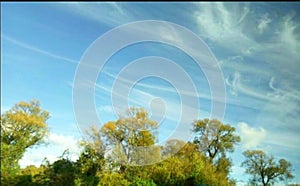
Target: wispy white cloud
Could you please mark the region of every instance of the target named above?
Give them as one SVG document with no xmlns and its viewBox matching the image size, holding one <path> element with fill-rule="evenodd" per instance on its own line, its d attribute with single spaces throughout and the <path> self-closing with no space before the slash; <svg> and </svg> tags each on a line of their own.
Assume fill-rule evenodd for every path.
<svg viewBox="0 0 300 186">
<path fill-rule="evenodd" d="M 100 90 L 104 90 L 105 94 L 109 94 L 113 96 L 117 99 L 128 100 L 129 103 L 142 106 L 150 107 L 150 103 L 155 99 L 159 97 L 164 101 L 166 107 L 168 107 L 170 119 L 178 121 L 175 116 L 178 116 L 178 112 L 182 106 L 183 108 L 190 109 L 199 110 L 199 108 L 192 108 L 190 103 L 184 103 L 181 106 L 180 97 L 185 96 L 198 99 L 198 98 L 211 99 L 209 95 L 202 94 L 200 95 L 194 92 L 190 92 L 185 90 L 178 90 L 172 87 L 159 84 L 152 84 L 139 82 L 134 88 L 135 82 L 130 80 L 119 76 L 117 76 L 105 71 L 106 72 L 102 72 L 113 80 L 117 79 L 122 82 L 119 86 L 123 86 L 117 88 L 118 91 L 114 91 L 106 85 L 102 84 L 101 85 L 97 84 L 95 86 Z M 124 95 L 124 92 L 119 91 L 126 89 L 123 87 L 132 87 L 130 95 Z M 179 97 L 175 96 L 179 94 Z M 169 112 L 172 110 L 174 112 Z"/>
<path fill-rule="evenodd" d="M 36 47 L 23 42 L 17 40 L 8 36 L 6 36 L 2 34 L 1 37 L 1 38 L 18 46 L 32 51 L 37 52 L 41 54 L 45 55 L 49 57 L 54 58 L 68 62 L 76 64 L 78 64 L 78 61 L 62 56 L 52 53 L 42 49 Z"/>
<path fill-rule="evenodd" d="M 225 3 L 208 3 L 206 4 L 198 4 L 198 10 L 194 12 L 194 18 L 198 26 L 200 36 L 211 40 L 218 43 L 223 47 L 228 48 L 237 52 L 247 53 L 251 48 L 256 46 L 256 42 L 246 35 L 243 29 L 248 26 L 244 23 L 250 11 L 248 5 L 242 6 L 235 4 L 231 4 L 227 7 Z M 228 8 L 230 5 L 230 9 Z"/>
<path fill-rule="evenodd" d="M 298 51 L 300 42 L 296 32 L 299 27 L 299 23 L 295 19 L 295 14 L 289 13 L 275 22 L 272 21 L 272 13 L 257 15 L 254 16 L 255 12 L 248 4 L 236 4 L 214 3 L 202 3 L 197 5 L 198 9 L 194 13 L 194 20 L 198 26 L 198 32 L 200 36 L 214 42 L 217 46 L 233 52 L 233 56 L 225 56 L 226 59 L 221 61 L 221 67 L 225 70 L 226 79 L 226 83 L 232 96 L 226 101 L 236 103 L 235 99 L 247 96 L 248 101 L 252 100 L 261 104 L 268 102 L 272 104 L 284 103 L 288 105 L 293 105 L 297 102 L 299 95 L 295 84 L 300 78 L 299 73 L 300 67 L 297 62 L 300 60 Z M 246 102 L 240 102 L 237 104 L 246 105 L 250 104 Z M 257 68 L 257 66 L 263 66 L 263 68 Z M 264 37 L 259 36 L 263 33 Z M 219 58 L 223 59 L 222 54 Z"/>
<path fill-rule="evenodd" d="M 108 3 L 78 3 L 64 4 L 64 6 L 58 6 L 58 8 L 61 8 L 67 11 L 76 15 L 79 15 L 87 19 L 96 21 L 103 24 L 103 23 L 109 26 L 116 26 L 129 22 L 133 19 L 130 12 L 123 8 L 124 4 L 120 3 L 110 2 L 106 2 Z"/>
<path fill-rule="evenodd" d="M 289 77 L 281 80 L 285 84 L 292 84 L 291 79 L 300 79 L 299 73 L 300 67 L 298 64 L 300 57 L 299 51 L 300 47 L 299 28 L 300 24 L 295 17 L 295 12 L 288 12 L 283 16 L 279 18 L 276 22 L 272 21 L 276 15 L 272 12 L 265 13 L 260 15 L 246 3 L 235 4 L 215 3 L 210 3 L 202 4 L 197 5 L 198 9 L 194 13 L 194 20 L 198 26 L 198 34 L 202 37 L 214 42 L 218 47 L 222 47 L 234 53 L 233 55 L 248 58 L 245 62 L 237 63 L 233 60 L 224 60 L 227 62 L 221 65 L 229 68 L 226 70 L 238 70 L 242 73 L 250 73 L 254 76 L 265 77 L 276 75 Z M 265 65 L 263 69 L 259 69 L 254 66 L 260 65 L 256 61 Z M 219 58 L 223 59 L 222 54 Z M 261 32 L 263 32 L 263 37 L 261 36 Z"/>
<path fill-rule="evenodd" d="M 245 94 L 254 98 L 262 99 L 262 100 L 280 103 L 286 102 L 288 97 L 295 101 L 299 100 L 299 91 L 293 90 L 282 90 L 274 87 L 275 78 L 273 76 L 269 81 L 269 82 L 264 85 L 261 84 L 258 86 L 254 87 L 247 86 L 246 83 L 241 83 L 244 82 L 242 76 L 239 72 L 235 71 L 234 74 L 232 78 L 227 77 L 225 82 L 230 89 L 231 87 L 231 93 L 235 96 L 237 96 L 239 92 Z M 271 90 L 267 92 L 267 91 L 260 88 L 259 86 L 266 87 L 268 86 Z"/>
<path fill-rule="evenodd" d="M 238 123 L 238 128 L 237 126 L 238 132 L 239 132 L 241 137 L 241 141 L 243 145 L 243 148 L 247 149 L 252 148 L 256 148 L 266 137 L 267 132 L 266 131 L 265 129 L 261 127 L 257 128 L 251 127 L 246 123 L 245 122 L 242 122 Z"/>
<path fill-rule="evenodd" d="M 113 81 L 117 80 L 121 82 L 122 82 L 122 86 L 128 86 L 133 87 L 134 85 L 138 85 L 138 86 L 136 90 L 144 90 L 139 93 L 143 94 L 147 94 L 148 97 L 152 99 L 156 97 L 156 96 L 150 93 L 156 92 L 160 92 L 164 94 L 174 95 L 187 96 L 185 97 L 195 98 L 199 99 L 212 100 L 223 103 L 225 101 L 221 98 L 217 97 L 212 98 L 212 97 L 209 91 L 207 92 L 209 93 L 202 92 L 196 91 L 198 92 L 190 91 L 186 90 L 188 89 L 176 89 L 176 87 L 162 85 L 160 84 L 152 84 L 140 82 L 134 82 L 128 79 L 121 76 L 113 75 L 115 74 L 108 72 L 110 71 L 102 71 L 102 74 L 108 77 Z M 102 89 L 106 91 L 107 93 L 111 93 L 111 90 L 103 85 L 96 84 L 97 87 Z M 185 83 L 181 80 L 183 79 L 178 78 L 177 82 L 184 84 Z M 112 94 L 117 94 L 116 92 Z M 195 82 L 192 83 L 196 84 Z M 119 96 L 121 96 L 120 93 Z"/>
<path fill-rule="evenodd" d="M 111 94 L 116 97 L 114 99 L 118 100 L 121 102 L 128 100 L 129 104 L 133 104 L 134 106 L 138 106 L 148 108 L 154 110 L 148 110 L 151 112 L 152 118 L 159 122 L 158 120 L 162 121 L 164 118 L 173 121 L 176 125 L 180 120 L 183 123 L 190 124 L 196 119 L 200 117 L 209 117 L 209 111 L 204 110 L 200 110 L 200 108 L 195 108 L 188 104 L 181 103 L 180 99 L 174 98 L 167 96 L 163 90 L 160 95 L 152 95 L 148 90 L 140 89 L 136 88 L 131 91 L 131 95 L 126 96 L 121 93 L 113 92 L 112 94 L 108 87 L 103 85 L 95 85 L 103 91 L 104 90 L 109 94 Z M 150 104 L 156 102 L 158 98 L 163 101 L 158 104 Z M 125 104 L 123 108 L 117 108 L 117 110 L 122 111 L 126 110 Z M 112 110 L 111 106 L 105 105 L 103 106 L 109 110 Z M 157 85 L 154 90 L 158 90 L 161 88 Z M 192 113 L 197 113 L 196 115 L 192 115 Z M 162 118 L 161 115 L 165 115 Z M 104 108 L 101 107 L 103 111 Z M 126 86 L 126 84 L 123 85 Z"/>
<path fill-rule="evenodd" d="M 140 82 L 138 82 L 138 86 L 146 90 L 159 90 L 165 92 L 176 94 L 180 93 L 177 91 L 179 90 L 174 89 L 173 87 L 161 85 L 155 84 L 148 84 Z M 134 82 L 130 80 L 123 77 L 117 76 L 109 72 L 105 71 L 103 73 L 111 78 L 115 80 L 117 79 L 122 82 L 125 84 L 123 85 L 131 86 L 135 85 L 136 82 Z M 184 90 L 180 90 L 180 92 L 181 94 L 194 97 L 198 97 L 199 95 L 198 93 L 198 95 L 193 92 L 191 92 Z M 202 95 L 201 99 L 202 98 L 206 98 L 206 99 L 210 96 L 208 95 Z M 151 96 L 149 93 L 148 96 Z"/>
<path fill-rule="evenodd" d="M 273 77 L 272 77 L 269 82 L 269 86 L 272 90 L 277 91 L 279 90 L 273 87 L 275 86 L 273 86 L 275 78 Z"/>
<path fill-rule="evenodd" d="M 299 153 L 299 144 L 300 142 L 299 135 L 298 131 L 284 131 L 286 130 L 278 131 L 274 130 L 270 132 L 268 132 L 268 135 L 266 139 L 266 143 L 280 148 L 288 149 L 293 152 L 295 153 Z"/>
<path fill-rule="evenodd" d="M 300 45 L 299 42 L 300 37 L 299 36 L 296 32 L 296 28 L 297 30 L 300 26 L 300 23 L 294 22 L 295 12 L 292 12 L 284 17 L 281 26 L 279 34 L 281 41 L 294 55 L 300 56 L 298 52 L 299 50 Z"/>
<path fill-rule="evenodd" d="M 259 33 L 263 33 L 268 26 L 269 22 L 270 24 L 272 20 L 268 17 L 268 14 L 264 14 L 266 15 L 263 15 L 259 21 L 257 28 L 259 32 Z"/>
<path fill-rule="evenodd" d="M 232 95 L 237 96 L 239 92 L 240 92 L 252 97 L 261 99 L 265 100 L 269 100 L 273 98 L 268 96 L 267 97 L 264 93 L 260 93 L 256 90 L 252 89 L 248 87 L 244 84 L 241 83 L 242 79 L 241 75 L 240 73 L 236 71 L 233 76 L 233 77 L 231 81 L 229 78 L 230 77 L 226 78 L 226 83 L 231 89 L 231 91 Z"/>
</svg>

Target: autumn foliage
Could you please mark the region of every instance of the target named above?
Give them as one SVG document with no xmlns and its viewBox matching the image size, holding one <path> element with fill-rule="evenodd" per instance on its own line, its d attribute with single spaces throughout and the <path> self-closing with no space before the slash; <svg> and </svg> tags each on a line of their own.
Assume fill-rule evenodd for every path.
<svg viewBox="0 0 300 186">
<path fill-rule="evenodd" d="M 86 138 L 79 143 L 83 148 L 77 161 L 71 161 L 66 150 L 60 158 L 52 164 L 46 159 L 40 167 L 30 166 L 20 170 L 18 162 L 28 148 L 42 143 L 48 132 L 48 127 L 46 123 L 50 113 L 41 109 L 39 101 L 19 102 L 11 109 L 1 115 L 1 185 L 63 185 L 94 186 L 101 185 L 110 186 L 120 185 L 143 186 L 168 185 L 209 185 L 220 186 L 235 185 L 235 181 L 229 176 L 232 164 L 229 154 L 234 151 L 234 146 L 240 142 L 240 138 L 235 132 L 235 128 L 216 119 L 195 120 L 193 124 L 194 139 L 188 142 L 177 139 L 170 139 L 163 145 L 157 145 L 158 123 L 151 120 L 145 109 L 133 107 L 127 110 L 126 114 L 120 117 L 115 121 L 109 121 L 100 128 L 93 126 L 86 133 Z M 246 172 L 265 185 L 293 177 L 290 171 L 291 164 L 282 158 L 277 164 L 272 156 L 267 156 L 263 151 L 247 151 L 243 153 L 246 158 L 242 166 L 246 167 Z"/>
</svg>

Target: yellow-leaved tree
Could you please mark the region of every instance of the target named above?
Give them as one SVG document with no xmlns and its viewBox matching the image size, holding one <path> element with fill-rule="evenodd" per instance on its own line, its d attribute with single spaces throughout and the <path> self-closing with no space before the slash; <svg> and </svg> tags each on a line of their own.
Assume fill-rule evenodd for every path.
<svg viewBox="0 0 300 186">
<path fill-rule="evenodd" d="M 150 164 L 158 160 L 156 159 L 160 157 L 160 146 L 155 146 L 156 134 L 158 125 L 156 121 L 152 121 L 149 116 L 145 109 L 139 108 L 131 107 L 126 112 L 125 116 L 120 116 L 117 121 L 111 121 L 106 123 L 102 128 L 102 132 L 106 142 L 106 146 L 113 147 L 113 152 L 111 157 L 118 162 L 122 164 L 140 165 Z M 125 166 L 121 166 L 120 170 L 124 171 Z"/>
<path fill-rule="evenodd" d="M 18 161 L 21 159 L 27 148 L 31 147 L 40 143 L 48 131 L 46 121 L 49 117 L 49 113 L 47 111 L 40 109 L 40 102 L 36 100 L 33 100 L 29 102 L 19 102 L 12 108 L 1 115 L 1 181 L 2 185 L 10 185 L 9 182 L 16 174 L 19 168 Z"/>
</svg>

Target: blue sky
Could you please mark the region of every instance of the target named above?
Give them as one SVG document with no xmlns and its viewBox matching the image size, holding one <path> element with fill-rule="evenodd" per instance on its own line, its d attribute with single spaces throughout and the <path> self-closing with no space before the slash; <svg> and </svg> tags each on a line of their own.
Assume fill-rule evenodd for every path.
<svg viewBox="0 0 300 186">
<path fill-rule="evenodd" d="M 300 118 L 300 63 L 300 3 L 295 3 L 101 3 L 1 3 L 1 112 L 5 111 L 19 101 L 37 99 L 41 101 L 42 107 L 52 113 L 48 123 L 50 128 L 49 145 L 30 149 L 21 161 L 21 165 L 34 164 L 39 165 L 46 155 L 52 162 L 68 147 L 76 160 L 77 149 L 76 142 L 81 137 L 73 111 L 72 98 L 73 83 L 77 67 L 85 51 L 96 39 L 115 27 L 135 21 L 152 20 L 168 21 L 185 27 L 193 32 L 204 41 L 213 53 L 222 72 L 226 89 L 226 106 L 224 123 L 230 123 L 242 137 L 242 141 L 231 156 L 233 160 L 232 177 L 242 182 L 248 179 L 239 166 L 244 159 L 241 153 L 247 149 L 261 149 L 279 158 L 287 158 L 293 165 L 295 177 L 294 181 L 300 182 L 300 150 L 299 146 Z M 102 124 L 115 118 L 111 105 L 113 97 L 121 101 L 128 98 L 130 105 L 142 106 L 151 112 L 151 100 L 159 97 L 158 105 L 165 102 L 166 114 L 159 131 L 159 141 L 165 140 L 176 127 L 173 123 L 179 120 L 178 111 L 183 107 L 190 111 L 198 110 L 200 119 L 208 117 L 212 108 L 210 85 L 204 73 L 190 56 L 179 49 L 162 43 L 144 42 L 123 48 L 109 59 L 98 76 L 95 86 L 95 107 Z M 121 70 L 132 62 L 146 56 L 159 56 L 173 61 L 184 69 L 196 87 L 200 108 L 196 108 L 184 103 L 180 106 L 180 97 L 176 92 L 176 88 L 167 81 L 156 77 L 144 78 L 135 84 L 127 79 L 120 79 L 124 86 L 134 86 L 129 95 L 113 92 L 113 84 Z M 142 30 L 146 33 L 162 34 L 161 37 L 169 37 L 168 33 L 160 33 L 154 27 L 153 30 Z M 184 122 L 191 123 L 195 118 L 185 117 Z M 184 76 L 178 75 L 173 81 L 180 82 Z M 137 68 L 134 73 L 147 71 L 143 68 Z M 157 71 L 165 69 L 163 65 L 157 67 Z M 108 47 L 112 44 L 107 42 Z"/>
</svg>

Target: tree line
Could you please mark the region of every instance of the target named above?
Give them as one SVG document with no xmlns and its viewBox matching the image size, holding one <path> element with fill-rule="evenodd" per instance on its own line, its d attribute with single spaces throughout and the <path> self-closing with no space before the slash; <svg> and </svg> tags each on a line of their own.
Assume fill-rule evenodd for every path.
<svg viewBox="0 0 300 186">
<path fill-rule="evenodd" d="M 194 139 L 186 143 L 178 139 L 170 139 L 163 145 L 156 145 L 158 123 L 151 120 L 145 109 L 133 107 L 127 110 L 126 114 L 115 121 L 110 121 L 104 124 L 101 128 L 91 127 L 84 140 L 80 141 L 83 150 L 77 160 L 72 162 L 66 150 L 60 158 L 51 164 L 46 158 L 44 163 L 38 167 L 31 165 L 21 169 L 18 163 L 28 148 L 41 144 L 49 132 L 46 122 L 49 118 L 49 113 L 41 108 L 39 101 L 33 100 L 29 102 L 20 102 L 1 115 L 1 185 L 50 185 L 61 185 L 65 186 L 72 185 L 84 186 L 111 185 L 151 186 L 160 185 L 201 185 L 228 186 L 236 184 L 235 180 L 229 176 L 232 164 L 229 154 L 234 151 L 234 146 L 240 142 L 240 138 L 235 132 L 235 128 L 216 119 L 194 120 L 193 126 Z M 241 165 L 250 176 L 249 185 L 260 185 L 267 186 L 272 185 L 279 181 L 285 181 L 293 178 L 291 163 L 284 159 L 276 161 L 274 157 L 260 150 L 248 150 L 243 153 L 245 160 Z"/>
</svg>

